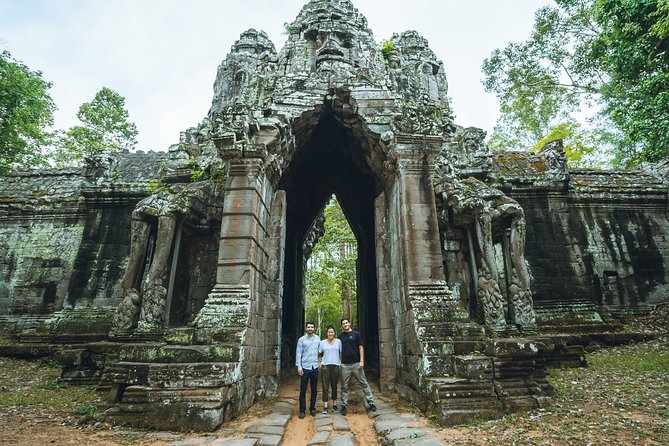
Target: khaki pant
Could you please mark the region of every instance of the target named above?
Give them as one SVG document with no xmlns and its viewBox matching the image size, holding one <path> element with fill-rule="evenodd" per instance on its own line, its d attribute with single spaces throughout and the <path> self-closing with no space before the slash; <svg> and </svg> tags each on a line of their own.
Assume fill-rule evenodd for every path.
<svg viewBox="0 0 669 446">
<path fill-rule="evenodd" d="M 346 407 L 348 402 L 349 390 L 349 382 L 352 377 L 356 379 L 362 388 L 368 405 L 372 404 L 374 400 L 371 390 L 364 373 L 364 369 L 360 367 L 359 363 L 352 364 L 342 364 L 342 392 L 341 403 L 342 407 Z"/>
<path fill-rule="evenodd" d="M 322 385 L 322 401 L 326 403 L 330 400 L 330 389 L 332 390 L 331 395 L 332 393 L 331 400 L 337 400 L 337 390 L 340 373 L 340 365 L 332 365 L 321 365 L 320 377 Z"/>
</svg>

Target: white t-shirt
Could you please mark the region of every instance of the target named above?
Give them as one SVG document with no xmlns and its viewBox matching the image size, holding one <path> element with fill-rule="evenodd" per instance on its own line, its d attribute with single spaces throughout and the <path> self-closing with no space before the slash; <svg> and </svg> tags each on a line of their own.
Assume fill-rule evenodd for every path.
<svg viewBox="0 0 669 446">
<path fill-rule="evenodd" d="M 322 365 L 341 365 L 341 361 L 340 356 L 342 349 L 342 345 L 339 339 L 335 338 L 332 344 L 329 343 L 327 339 L 322 340 L 319 345 L 319 354 L 322 353 L 323 354 Z"/>
</svg>

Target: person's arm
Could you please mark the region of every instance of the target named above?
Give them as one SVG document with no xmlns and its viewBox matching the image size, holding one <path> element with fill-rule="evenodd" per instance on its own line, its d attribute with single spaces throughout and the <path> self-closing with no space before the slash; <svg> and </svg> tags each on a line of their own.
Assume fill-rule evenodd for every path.
<svg viewBox="0 0 669 446">
<path fill-rule="evenodd" d="M 362 368 L 364 367 L 364 349 L 363 345 L 359 345 L 359 349 L 360 359 L 359 367 Z"/>
<path fill-rule="evenodd" d="M 303 348 L 302 341 L 301 343 L 298 339 L 296 354 L 296 363 L 297 371 L 298 375 L 302 376 L 303 375 L 302 362 L 301 364 L 302 358 L 302 354 Z"/>
</svg>

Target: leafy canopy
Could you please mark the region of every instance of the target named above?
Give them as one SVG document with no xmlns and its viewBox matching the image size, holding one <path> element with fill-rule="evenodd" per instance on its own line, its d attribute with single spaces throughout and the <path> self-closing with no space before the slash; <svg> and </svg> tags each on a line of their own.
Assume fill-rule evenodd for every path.
<svg viewBox="0 0 669 446">
<path fill-rule="evenodd" d="M 315 321 L 321 337 L 326 336 L 326 326 L 332 324 L 338 331 L 340 319 L 349 312 L 344 306 L 350 306 L 351 312 L 350 316 L 352 324 L 356 326 L 356 279 L 357 241 L 337 200 L 334 195 L 324 209 L 324 233 L 315 245 L 309 260 L 305 280 L 306 312 L 307 320 Z"/>
<path fill-rule="evenodd" d="M 572 146 L 573 154 L 585 148 L 585 152 L 576 154 L 580 163 L 588 163 L 595 147 L 613 146 L 615 164 L 630 166 L 645 161 L 658 161 L 669 156 L 669 0 L 556 0 L 554 7 L 543 7 L 536 12 L 533 32 L 525 42 L 508 44 L 503 50 L 496 50 L 483 63 L 484 85 L 487 91 L 494 92 L 500 101 L 501 115 L 491 139 L 493 149 L 503 150 L 533 147 L 552 134 L 566 133 L 575 141 L 591 141 L 587 147 Z M 597 132 L 578 124 L 577 113 L 585 107 L 593 107 L 596 111 L 590 124 L 598 126 Z"/>
<path fill-rule="evenodd" d="M 77 115 L 82 124 L 70 128 L 60 140 L 60 149 L 55 158 L 58 164 L 65 165 L 80 162 L 84 157 L 88 157 L 104 151 L 113 152 L 133 149 L 137 143 L 136 137 L 138 132 L 134 123 L 128 121 L 129 114 L 125 106 L 125 99 L 115 91 L 104 86 L 95 96 L 92 101 L 82 104 Z"/>
<path fill-rule="evenodd" d="M 32 71 L 24 64 L 12 58 L 8 51 L 3 51 L 0 55 L 0 174 L 4 174 L 11 168 L 20 166 L 31 167 L 45 164 L 44 148 L 51 143 L 52 134 L 45 129 L 53 125 L 53 112 L 57 109 L 49 93 L 52 84 L 44 80 L 40 71 Z"/>
</svg>

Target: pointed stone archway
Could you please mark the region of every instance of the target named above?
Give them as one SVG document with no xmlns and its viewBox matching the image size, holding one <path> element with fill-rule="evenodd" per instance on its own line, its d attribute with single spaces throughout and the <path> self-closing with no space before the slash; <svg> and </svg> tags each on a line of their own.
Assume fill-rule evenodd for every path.
<svg viewBox="0 0 669 446">
<path fill-rule="evenodd" d="M 366 356 L 369 376 L 378 376 L 379 357 L 378 334 L 378 302 L 376 278 L 376 264 L 374 220 L 374 201 L 379 193 L 377 188 L 382 172 L 374 173 L 364 161 L 363 150 L 373 150 L 356 139 L 353 131 L 339 122 L 335 110 L 326 110 L 322 115 L 304 143 L 297 151 L 290 165 L 279 182 L 279 187 L 286 192 L 287 207 L 286 224 L 286 241 L 282 325 L 282 345 L 290 355 L 284 355 L 283 369 L 292 369 L 294 362 L 294 352 L 292 348 L 301 334 L 304 321 L 305 304 L 304 299 L 304 240 L 315 220 L 332 194 L 336 195 L 356 237 L 358 246 L 357 287 L 358 304 L 357 309 L 359 326 L 355 328 L 362 333 L 366 346 Z M 337 325 L 338 321 L 327 321 Z"/>
</svg>

